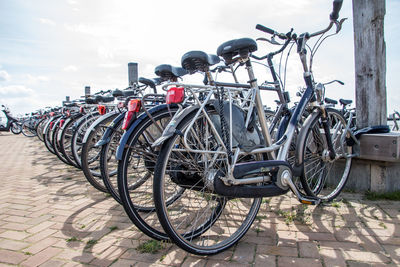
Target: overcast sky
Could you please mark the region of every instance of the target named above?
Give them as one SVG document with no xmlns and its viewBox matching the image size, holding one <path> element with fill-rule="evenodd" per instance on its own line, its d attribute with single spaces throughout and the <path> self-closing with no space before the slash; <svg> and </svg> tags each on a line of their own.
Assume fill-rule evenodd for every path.
<svg viewBox="0 0 400 267">
<path fill-rule="evenodd" d="M 13 114 L 24 113 L 48 106 L 59 105 L 67 94 L 73 99 L 83 95 L 85 85 L 91 86 L 93 92 L 105 89 L 128 87 L 127 62 L 139 62 L 139 75 L 150 78 L 154 77 L 154 67 L 160 64 L 169 64 L 180 66 L 180 58 L 186 52 L 192 50 L 202 50 L 208 53 L 215 53 L 218 46 L 226 40 L 244 37 L 258 38 L 266 36 L 254 28 L 259 23 L 285 33 L 293 26 L 296 33 L 317 31 L 328 25 L 332 4 L 332 0 L 251 0 L 247 1 L 225 0 L 180 1 L 176 0 L 161 1 L 107 0 L 37 0 L 33 1 L 15 0 L 0 0 L 0 104 L 5 104 L 9 106 Z M 327 86 L 327 96 L 333 98 L 345 98 L 354 99 L 354 70 L 353 25 L 351 1 L 345 0 L 340 16 L 349 18 L 344 24 L 342 32 L 324 43 L 316 56 L 314 64 L 315 80 L 325 82 L 331 79 L 339 79 L 345 82 L 345 86 Z M 388 0 L 386 4 L 385 33 L 387 52 L 387 89 L 389 113 L 396 109 L 400 110 L 400 78 L 397 72 L 400 68 L 398 49 L 400 48 L 400 0 Z M 299 86 L 303 85 L 301 67 L 297 56 L 293 51 L 288 68 L 287 88 L 293 99 Z M 260 82 L 270 78 L 265 69 L 257 66 L 256 73 Z M 260 43 L 256 55 L 263 55 L 275 48 Z M 201 82 L 202 78 L 198 74 L 184 80 Z"/>
</svg>

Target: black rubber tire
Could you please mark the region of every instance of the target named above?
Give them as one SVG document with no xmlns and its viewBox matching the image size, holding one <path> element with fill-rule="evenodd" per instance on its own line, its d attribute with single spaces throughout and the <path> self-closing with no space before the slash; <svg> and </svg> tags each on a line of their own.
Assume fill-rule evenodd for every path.
<svg viewBox="0 0 400 267">
<path fill-rule="evenodd" d="M 322 114 L 320 110 L 316 110 L 308 117 L 301 130 L 298 141 L 297 161 L 302 170 L 300 178 L 303 188 L 307 195 L 319 198 L 323 201 L 329 202 L 338 196 L 346 184 L 351 167 L 351 157 L 345 157 L 352 154 L 352 147 L 348 146 L 344 143 L 342 148 L 340 137 L 346 134 L 344 129 L 346 125 L 346 120 L 340 112 L 328 107 L 327 112 L 331 122 L 330 129 L 331 136 L 336 155 L 341 157 L 331 160 L 327 154 L 328 149 L 325 134 L 321 122 L 322 118 Z M 336 172 L 334 176 L 339 176 L 339 181 L 330 175 L 332 169 Z"/>
<path fill-rule="evenodd" d="M 68 165 L 71 165 L 67 159 L 65 157 L 61 151 L 60 145 L 58 141 L 57 142 L 57 137 L 61 128 L 59 124 L 60 122 L 60 120 L 58 120 L 57 123 L 58 124 L 54 126 L 55 128 L 53 131 L 51 140 L 53 149 L 54 149 L 55 155 L 63 162 Z"/>
<path fill-rule="evenodd" d="M 145 114 L 136 120 L 137 125 L 133 125 L 134 129 L 130 135 L 127 144 L 127 149 L 124 149 L 122 158 L 118 163 L 118 196 L 127 214 L 133 223 L 145 234 L 157 240 L 165 240 L 169 238 L 162 230 L 162 228 L 158 221 L 152 199 L 153 168 L 157 154 L 151 147 L 150 143 L 144 144 L 143 140 L 151 140 L 145 136 L 151 136 L 151 139 L 155 140 L 160 136 L 165 127 L 177 110 L 177 106 L 169 109 L 166 107 L 155 112 L 149 111 L 152 115 L 153 120 Z M 146 173 L 133 183 L 129 183 L 127 176 L 133 177 L 128 174 L 128 167 L 135 173 L 131 167 L 134 164 L 132 158 L 137 159 L 138 163 L 143 161 L 144 169 Z M 147 153 L 140 155 L 139 148 Z M 153 119 L 160 128 L 154 127 Z M 141 172 L 138 168 L 137 173 Z"/>
<path fill-rule="evenodd" d="M 81 155 L 81 167 L 84 174 L 89 183 L 98 190 L 102 192 L 108 193 L 108 189 L 104 185 L 100 170 L 100 159 L 101 147 L 97 148 L 93 146 L 100 140 L 104 133 L 105 127 L 107 127 L 113 120 L 118 114 L 115 112 L 114 116 L 106 117 L 102 118 L 101 123 L 96 126 L 89 134 L 87 141 L 82 144 Z M 93 157 L 92 153 L 94 151 L 96 155 Z M 96 171 L 92 170 L 95 168 L 98 170 Z"/>
<path fill-rule="evenodd" d="M 96 120 L 98 116 L 100 116 L 98 112 L 93 112 L 86 115 L 79 120 L 81 121 L 77 121 L 78 124 L 73 134 L 71 142 L 71 149 L 74 160 L 77 166 L 81 169 L 81 156 L 82 140 L 86 132 L 92 123 Z"/>
<path fill-rule="evenodd" d="M 185 117 L 176 128 L 175 134 L 162 145 L 155 168 L 153 187 L 154 200 L 158 217 L 163 228 L 173 242 L 187 252 L 199 255 L 213 255 L 221 252 L 236 244 L 250 228 L 258 212 L 261 202 L 261 198 L 236 199 L 221 197 L 213 192 L 209 193 L 205 184 L 196 187 L 203 178 L 199 179 L 187 188 L 180 198 L 168 206 L 169 192 L 175 193 L 173 187 L 180 188 L 174 180 L 166 181 L 166 173 L 168 167 L 168 177 L 173 177 L 186 168 L 185 165 L 194 167 L 181 174 L 192 176 L 197 174 L 201 176 L 203 171 L 201 171 L 202 166 L 201 153 L 183 152 L 176 152 L 172 155 L 172 149 L 182 148 L 181 141 L 176 141 L 184 133 L 187 126 L 194 119 L 195 111 Z M 189 142 L 199 141 L 213 144 L 212 135 L 208 134 L 206 140 L 200 136 L 192 138 L 189 135 Z M 206 127 L 206 120 L 198 120 L 192 132 L 197 134 Z M 216 110 L 206 109 L 208 116 Z M 180 155 L 191 158 L 185 161 Z M 211 145 L 213 151 L 219 145 Z M 230 229 L 236 226 L 238 229 Z M 170 158 L 171 155 L 177 158 Z M 175 166 L 172 164 L 180 164 Z"/>
<path fill-rule="evenodd" d="M 59 142 L 60 144 L 60 152 L 62 153 L 69 163 L 71 165 L 79 169 L 79 167 L 76 163 L 73 157 L 71 147 L 71 142 L 73 134 L 73 126 L 76 121 L 83 116 L 82 114 L 78 114 L 73 116 L 70 120 L 67 120 L 67 121 L 63 127 Z"/>
<path fill-rule="evenodd" d="M 21 134 L 22 130 L 20 124 L 19 126 L 17 122 L 11 122 L 10 127 L 10 129 L 12 133 L 17 135 L 20 134 Z"/>
</svg>

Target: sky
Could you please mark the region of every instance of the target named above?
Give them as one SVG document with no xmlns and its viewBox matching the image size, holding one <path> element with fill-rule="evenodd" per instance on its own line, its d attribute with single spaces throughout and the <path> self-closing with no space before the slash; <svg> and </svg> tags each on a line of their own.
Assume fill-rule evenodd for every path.
<svg viewBox="0 0 400 267">
<path fill-rule="evenodd" d="M 255 38 L 268 36 L 254 28 L 259 23 L 281 32 L 286 32 L 293 28 L 296 33 L 317 31 L 327 26 L 332 6 L 332 0 L 299 0 L 295 1 L 265 0 L 240 1 L 236 0 L 203 1 L 163 0 L 136 1 L 132 0 L 37 0 L 33 1 L 17 0 L 0 0 L 0 103 L 8 106 L 13 114 L 21 114 L 49 106 L 60 105 L 67 95 L 74 99 L 84 95 L 84 86 L 90 86 L 92 92 L 117 88 L 123 89 L 128 86 L 128 62 L 139 63 L 139 76 L 155 78 L 154 69 L 159 63 L 180 66 L 181 56 L 188 51 L 197 50 L 215 54 L 218 46 L 228 40 L 245 37 Z M 314 79 L 323 83 L 336 78 L 345 82 L 344 86 L 337 85 L 327 86 L 326 97 L 355 99 L 353 26 L 351 1 L 345 0 L 339 16 L 348 18 L 339 34 L 325 41 L 314 58 Z M 397 51 L 400 46 L 400 0 L 386 0 L 385 35 L 387 57 L 387 87 L 388 113 L 400 108 L 400 75 L 396 74 L 400 67 L 400 56 Z M 302 69 L 294 48 L 288 61 L 286 89 L 295 102 L 297 89 L 303 86 Z M 272 80 L 268 70 L 260 64 L 255 69 L 258 81 Z M 277 47 L 260 42 L 254 55 L 263 56 Z M 204 79 L 199 73 L 183 79 L 189 83 L 200 83 Z M 276 95 L 262 95 L 266 103 L 272 105 Z M 231 81 L 231 77 L 221 76 L 220 81 Z M 274 63 L 279 63 L 279 56 Z"/>
</svg>

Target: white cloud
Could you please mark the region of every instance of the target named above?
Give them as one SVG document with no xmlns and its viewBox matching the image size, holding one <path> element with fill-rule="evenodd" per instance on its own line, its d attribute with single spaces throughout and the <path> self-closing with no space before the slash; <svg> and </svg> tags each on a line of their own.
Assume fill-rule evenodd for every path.
<svg viewBox="0 0 400 267">
<path fill-rule="evenodd" d="M 0 98 L 8 99 L 13 98 L 20 98 L 32 96 L 34 95 L 34 91 L 30 88 L 27 87 L 23 85 L 9 85 L 11 86 L 0 87 Z"/>
<path fill-rule="evenodd" d="M 56 24 L 53 20 L 46 18 L 39 18 L 38 20 L 43 24 L 53 26 L 57 25 Z"/>
<path fill-rule="evenodd" d="M 10 80 L 10 76 L 7 71 L 3 70 L 0 70 L 0 81 L 8 81 Z"/>
<path fill-rule="evenodd" d="M 78 1 L 74 0 L 67 0 L 67 3 L 71 5 L 77 5 L 78 3 Z"/>
<path fill-rule="evenodd" d="M 101 67 L 104 68 L 116 68 L 121 66 L 121 64 L 119 63 L 103 63 L 98 65 Z"/>
<path fill-rule="evenodd" d="M 28 83 L 31 84 L 35 84 L 41 82 L 46 82 L 50 81 L 50 78 L 46 76 L 38 75 L 40 76 L 34 76 L 30 74 L 27 74 L 26 76 L 28 80 Z"/>
<path fill-rule="evenodd" d="M 113 52 L 109 48 L 104 46 L 100 46 L 97 51 L 99 56 L 100 56 L 101 59 L 113 59 L 114 57 Z"/>
<path fill-rule="evenodd" d="M 74 72 L 78 71 L 78 67 L 77 67 L 73 65 L 71 65 L 64 67 L 64 68 L 63 70 L 67 72 Z"/>
</svg>

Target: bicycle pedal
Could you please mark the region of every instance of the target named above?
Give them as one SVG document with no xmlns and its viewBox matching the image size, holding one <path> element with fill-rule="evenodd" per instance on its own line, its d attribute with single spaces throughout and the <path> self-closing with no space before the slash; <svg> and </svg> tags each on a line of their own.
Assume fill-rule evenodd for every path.
<svg viewBox="0 0 400 267">
<path fill-rule="evenodd" d="M 316 205 L 320 204 L 321 200 L 322 199 L 317 198 L 313 199 L 315 198 L 306 198 L 302 197 L 304 198 L 300 199 L 300 202 L 303 204 L 312 205 Z"/>
</svg>

